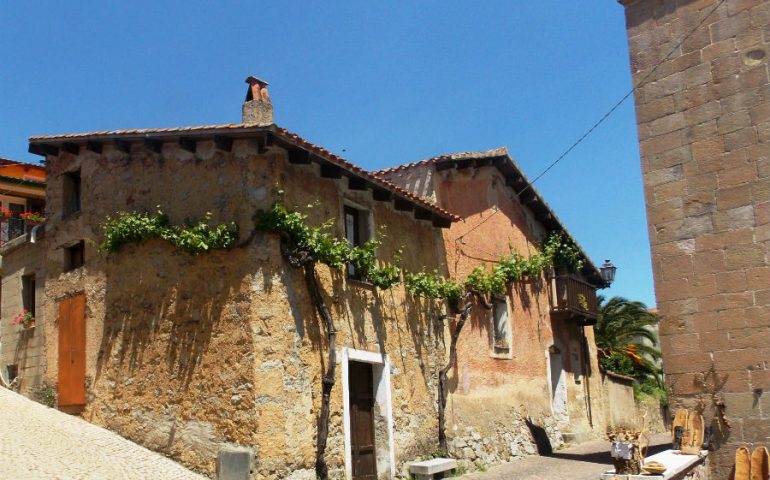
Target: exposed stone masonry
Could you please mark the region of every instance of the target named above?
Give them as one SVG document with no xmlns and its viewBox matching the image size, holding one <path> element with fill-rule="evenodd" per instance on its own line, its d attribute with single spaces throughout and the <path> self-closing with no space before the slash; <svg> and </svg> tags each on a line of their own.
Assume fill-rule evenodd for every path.
<svg viewBox="0 0 770 480">
<path fill-rule="evenodd" d="M 767 61 L 770 30 L 770 2 L 759 0 L 727 0 L 652 74 L 649 81 L 636 91 L 637 118 L 657 299 L 662 321 L 660 330 L 667 377 L 671 390 L 673 407 L 705 408 L 705 417 L 714 425 L 721 448 L 714 458 L 715 478 L 726 478 L 737 445 L 766 441 L 770 433 L 770 308 L 770 116 L 770 90 Z M 633 78 L 637 84 L 718 4 L 718 0 L 626 0 L 626 14 Z M 729 424 L 715 420 L 723 405 Z"/>
</svg>

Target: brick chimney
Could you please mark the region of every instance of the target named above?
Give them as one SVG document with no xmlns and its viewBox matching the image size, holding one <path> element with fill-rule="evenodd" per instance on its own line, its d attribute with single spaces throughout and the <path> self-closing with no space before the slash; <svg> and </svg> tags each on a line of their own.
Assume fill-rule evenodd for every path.
<svg viewBox="0 0 770 480">
<path fill-rule="evenodd" d="M 267 126 L 273 124 L 273 109 L 267 88 L 268 83 L 260 79 L 250 75 L 246 80 L 249 85 L 245 101 L 242 108 L 242 124 L 250 126 Z"/>
</svg>

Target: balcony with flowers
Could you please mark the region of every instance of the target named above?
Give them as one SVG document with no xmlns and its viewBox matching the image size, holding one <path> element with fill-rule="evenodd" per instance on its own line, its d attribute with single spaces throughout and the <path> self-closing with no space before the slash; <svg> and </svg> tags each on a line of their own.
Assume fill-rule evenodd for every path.
<svg viewBox="0 0 770 480">
<path fill-rule="evenodd" d="M 41 213 L 32 211 L 28 211 L 20 213 L 15 213 L 5 208 L 0 207 L 0 247 L 4 246 L 10 241 L 27 234 L 31 232 L 34 227 L 43 223 L 45 219 Z"/>
</svg>

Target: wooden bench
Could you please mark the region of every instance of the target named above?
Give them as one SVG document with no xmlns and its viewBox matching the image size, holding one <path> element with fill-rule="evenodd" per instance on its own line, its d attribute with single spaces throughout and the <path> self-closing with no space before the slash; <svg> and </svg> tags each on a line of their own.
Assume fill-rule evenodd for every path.
<svg viewBox="0 0 770 480">
<path fill-rule="evenodd" d="M 457 468 L 457 462 L 455 459 L 441 458 L 434 458 L 434 459 L 418 462 L 409 463 L 409 469 L 410 473 L 414 474 L 416 480 L 431 480 L 444 478 L 444 473 L 450 473 Z"/>
</svg>

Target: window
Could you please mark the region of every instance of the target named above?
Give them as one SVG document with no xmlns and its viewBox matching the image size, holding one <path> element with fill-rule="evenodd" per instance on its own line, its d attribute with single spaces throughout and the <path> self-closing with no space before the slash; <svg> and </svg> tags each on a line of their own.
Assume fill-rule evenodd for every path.
<svg viewBox="0 0 770 480">
<path fill-rule="evenodd" d="M 365 210 L 359 209 L 345 204 L 344 209 L 344 222 L 346 239 L 351 247 L 360 246 L 371 238 L 369 222 L 369 212 Z M 348 276 L 351 278 L 358 278 L 355 269 L 352 265 L 348 265 Z"/>
<path fill-rule="evenodd" d="M 72 172 L 68 172 L 63 175 L 63 213 L 65 217 L 81 211 L 81 181 L 80 170 Z"/>
<path fill-rule="evenodd" d="M 35 298 L 36 282 L 34 274 L 22 275 L 22 299 L 23 309 L 31 313 L 34 318 L 35 316 Z"/>
<path fill-rule="evenodd" d="M 64 249 L 65 253 L 64 271 L 70 271 L 83 266 L 85 261 L 84 250 L 84 241 L 79 241 L 79 242 Z"/>
<path fill-rule="evenodd" d="M 505 297 L 496 297 L 493 301 L 493 354 L 508 354 L 510 351 L 510 326 L 507 303 Z"/>
</svg>

